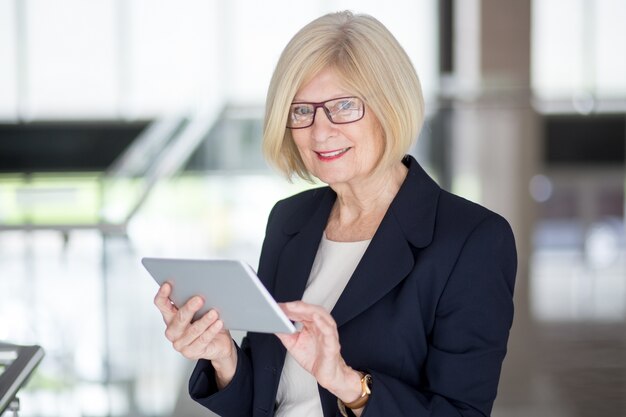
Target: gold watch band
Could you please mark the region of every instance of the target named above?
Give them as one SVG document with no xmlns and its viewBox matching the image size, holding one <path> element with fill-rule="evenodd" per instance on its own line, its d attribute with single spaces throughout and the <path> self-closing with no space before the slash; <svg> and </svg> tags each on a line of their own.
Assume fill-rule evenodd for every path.
<svg viewBox="0 0 626 417">
<path fill-rule="evenodd" d="M 338 407 L 341 413 L 345 417 L 347 417 L 347 413 L 346 408 L 353 409 L 358 409 L 363 407 L 367 402 L 371 393 L 372 378 L 370 374 L 364 374 L 363 372 L 359 372 L 361 375 L 361 396 L 354 401 L 347 403 L 345 403 L 338 398 Z"/>
</svg>

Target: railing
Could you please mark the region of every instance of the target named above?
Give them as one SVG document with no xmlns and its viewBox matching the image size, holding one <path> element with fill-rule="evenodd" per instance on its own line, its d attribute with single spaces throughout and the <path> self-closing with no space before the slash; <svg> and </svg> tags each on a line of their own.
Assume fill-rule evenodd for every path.
<svg viewBox="0 0 626 417">
<path fill-rule="evenodd" d="M 182 168 L 194 151 L 207 136 L 222 114 L 222 109 L 208 114 L 190 117 L 178 116 L 162 118 L 151 123 L 111 165 L 107 170 L 101 173 L 67 174 L 4 174 L 0 180 L 0 231 L 19 230 L 56 230 L 65 233 L 79 229 L 94 229 L 106 234 L 125 234 L 128 223 L 145 202 L 153 188 L 159 181 L 173 175 Z"/>
<path fill-rule="evenodd" d="M 44 350 L 39 346 L 22 346 L 0 343 L 0 416 L 6 411 L 12 412 L 17 417 L 20 406 L 19 400 L 16 396 L 19 390 L 25 385 L 29 378 L 44 356 Z"/>
</svg>

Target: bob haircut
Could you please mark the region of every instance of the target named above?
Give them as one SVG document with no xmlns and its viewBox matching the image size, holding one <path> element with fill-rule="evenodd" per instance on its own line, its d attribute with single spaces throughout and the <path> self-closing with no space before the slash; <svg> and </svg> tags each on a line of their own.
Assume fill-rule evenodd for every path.
<svg viewBox="0 0 626 417">
<path fill-rule="evenodd" d="M 295 174 L 308 181 L 314 181 L 306 168 L 291 135 L 291 130 L 286 128 L 289 107 L 298 90 L 322 70 L 332 69 L 341 80 L 347 90 L 363 99 L 367 108 L 376 118 L 384 138 L 384 150 L 375 170 L 384 169 L 401 160 L 417 137 L 422 126 L 424 117 L 424 105 L 420 82 L 411 61 L 399 43 L 383 24 L 371 16 L 343 11 L 322 16 L 307 24 L 291 39 L 280 56 L 269 86 L 266 102 L 263 137 L 263 151 L 267 160 L 290 179 Z"/>
</svg>

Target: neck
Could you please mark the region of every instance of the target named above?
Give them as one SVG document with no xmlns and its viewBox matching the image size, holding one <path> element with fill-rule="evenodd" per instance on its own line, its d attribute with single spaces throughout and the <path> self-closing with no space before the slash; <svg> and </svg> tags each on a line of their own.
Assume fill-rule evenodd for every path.
<svg viewBox="0 0 626 417">
<path fill-rule="evenodd" d="M 399 161 L 389 168 L 364 179 L 348 183 L 336 184 L 330 185 L 337 195 L 337 200 L 334 208 L 335 214 L 340 223 L 350 223 L 363 217 L 382 212 L 386 212 L 391 202 L 396 195 L 406 176 L 408 169 Z"/>
</svg>

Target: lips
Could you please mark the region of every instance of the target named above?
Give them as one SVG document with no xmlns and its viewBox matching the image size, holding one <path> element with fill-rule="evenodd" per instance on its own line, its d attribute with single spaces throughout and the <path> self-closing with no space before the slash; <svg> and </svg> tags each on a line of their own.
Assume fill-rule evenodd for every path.
<svg viewBox="0 0 626 417">
<path fill-rule="evenodd" d="M 330 151 L 318 152 L 319 151 L 314 152 L 317 154 L 318 158 L 324 161 L 328 161 L 333 160 L 339 158 L 345 154 L 345 153 L 351 149 L 351 147 L 346 147 L 348 148 L 344 148 Z"/>
</svg>

